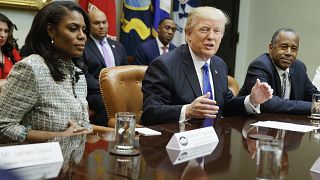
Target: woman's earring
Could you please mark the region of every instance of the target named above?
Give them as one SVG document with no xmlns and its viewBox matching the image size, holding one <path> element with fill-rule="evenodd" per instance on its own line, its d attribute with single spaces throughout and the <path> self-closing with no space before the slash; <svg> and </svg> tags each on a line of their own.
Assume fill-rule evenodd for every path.
<svg viewBox="0 0 320 180">
<path fill-rule="evenodd" d="M 52 36 L 51 44 L 54 44 L 54 40 Z"/>
</svg>

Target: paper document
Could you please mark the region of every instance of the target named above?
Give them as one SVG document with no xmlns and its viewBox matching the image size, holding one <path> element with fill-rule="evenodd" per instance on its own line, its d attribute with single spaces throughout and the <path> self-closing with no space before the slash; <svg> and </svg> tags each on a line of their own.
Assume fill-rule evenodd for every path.
<svg viewBox="0 0 320 180">
<path fill-rule="evenodd" d="M 276 129 L 280 129 L 292 131 L 301 132 L 308 132 L 317 129 L 319 129 L 320 127 L 311 126 L 309 125 L 305 125 L 290 123 L 283 122 L 271 121 L 261 121 L 257 122 L 250 125 L 256 126 L 272 128 Z"/>
<path fill-rule="evenodd" d="M 136 128 L 135 130 L 140 134 L 144 136 L 154 136 L 161 135 L 161 132 L 156 131 L 152 129 L 144 127 L 145 128 Z"/>
</svg>

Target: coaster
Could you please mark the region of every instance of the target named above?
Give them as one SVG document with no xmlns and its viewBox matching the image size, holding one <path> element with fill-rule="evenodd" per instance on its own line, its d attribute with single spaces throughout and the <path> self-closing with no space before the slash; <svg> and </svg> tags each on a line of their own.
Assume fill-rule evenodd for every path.
<svg viewBox="0 0 320 180">
<path fill-rule="evenodd" d="M 254 140 L 273 140 L 274 138 L 273 137 L 269 135 L 259 134 L 253 134 L 249 135 L 249 139 L 250 138 Z"/>
<path fill-rule="evenodd" d="M 112 155 L 127 156 L 136 156 L 140 154 L 140 151 L 136 149 L 126 150 L 117 150 L 114 148 L 110 150 L 110 154 Z"/>
</svg>

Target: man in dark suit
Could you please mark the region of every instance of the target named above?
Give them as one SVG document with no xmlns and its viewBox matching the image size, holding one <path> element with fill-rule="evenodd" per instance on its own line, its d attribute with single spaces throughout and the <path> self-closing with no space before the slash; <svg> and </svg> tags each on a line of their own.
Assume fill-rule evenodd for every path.
<svg viewBox="0 0 320 180">
<path fill-rule="evenodd" d="M 259 78 L 263 82 L 267 82 L 274 90 L 274 97 L 261 105 L 261 111 L 269 113 L 287 113 L 310 114 L 312 94 L 319 92 L 309 79 L 306 73 L 306 68 L 303 62 L 296 59 L 299 47 L 299 37 L 294 30 L 286 28 L 281 28 L 275 32 L 269 45 L 269 53 L 264 53 L 252 62 L 249 66 L 244 84 L 239 93 L 239 95 L 246 95 L 250 93 L 250 90 L 254 84 L 255 79 Z"/>
<path fill-rule="evenodd" d="M 107 116 L 102 97 L 100 93 L 99 80 L 99 75 L 101 70 L 106 67 L 110 67 L 124 65 L 128 64 L 127 60 L 127 56 L 124 47 L 119 43 L 106 37 L 108 26 L 107 18 L 103 12 L 99 10 L 93 10 L 88 13 L 90 19 L 91 27 L 90 26 L 91 36 L 88 38 L 83 55 L 83 59 L 88 71 L 86 75 L 87 84 L 88 88 L 88 94 L 87 98 L 89 105 L 89 109 L 90 109 L 96 112 L 95 118 L 93 123 L 99 125 L 107 126 L 108 121 Z"/>
<path fill-rule="evenodd" d="M 173 20 L 172 18 L 165 18 L 160 21 L 158 29 L 158 36 L 157 38 L 148 40 L 143 42 L 138 45 L 134 59 L 134 64 L 143 65 L 149 65 L 152 60 L 153 60 L 160 55 L 166 52 L 173 50 L 175 47 L 171 42 L 175 34 L 176 28 L 177 30 L 176 24 Z"/>
<path fill-rule="evenodd" d="M 215 118 L 222 113 L 226 115 L 253 113 L 259 113 L 259 105 L 272 97 L 272 90 L 267 83 L 261 83 L 257 80 L 256 84 L 252 89 L 251 94 L 246 97 L 234 97 L 227 83 L 227 67 L 222 59 L 214 55 L 217 51 L 221 42 L 226 25 L 229 21 L 227 17 L 221 10 L 211 7 L 197 7 L 189 14 L 185 28 L 187 45 L 183 45 L 170 52 L 164 54 L 155 59 L 149 66 L 145 74 L 142 86 L 143 98 L 143 111 L 141 121 L 144 125 L 174 122 L 183 122 L 190 119 L 200 119 L 205 118 L 204 124 L 210 118 Z"/>
</svg>

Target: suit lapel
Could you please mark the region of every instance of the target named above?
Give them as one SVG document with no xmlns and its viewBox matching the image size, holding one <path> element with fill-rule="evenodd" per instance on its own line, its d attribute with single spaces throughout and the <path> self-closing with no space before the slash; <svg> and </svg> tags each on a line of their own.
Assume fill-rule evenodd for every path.
<svg viewBox="0 0 320 180">
<path fill-rule="evenodd" d="M 115 65 L 118 66 L 120 65 L 119 57 L 117 56 L 121 53 L 118 53 L 117 44 L 112 40 L 108 38 L 107 39 L 107 40 L 112 51 L 114 57 Z"/>
<path fill-rule="evenodd" d="M 182 59 L 183 64 L 183 68 L 185 75 L 186 76 L 189 83 L 192 88 L 192 89 L 194 93 L 195 97 L 198 97 L 202 95 L 202 94 L 198 78 L 193 62 L 191 55 L 189 51 L 189 49 L 187 45 L 185 45 L 182 51 L 182 53 L 183 61 Z"/>
<path fill-rule="evenodd" d="M 222 85 L 222 83 L 219 83 L 219 81 L 221 78 L 216 64 L 215 63 L 215 62 L 212 57 L 210 61 L 210 68 L 213 81 L 214 93 L 214 100 L 217 101 L 218 105 L 222 100 L 222 93 L 218 93 L 221 92 L 223 92 L 222 87 L 217 85 L 220 85 L 218 84 Z"/>
<path fill-rule="evenodd" d="M 297 99 L 298 96 L 295 94 L 294 88 L 292 88 L 292 87 L 296 87 L 300 85 L 299 84 L 295 84 L 295 82 L 299 82 L 295 79 L 297 78 L 296 75 L 298 73 L 295 73 L 295 69 L 291 67 L 289 69 L 289 75 L 290 73 L 289 78 L 291 85 L 291 89 L 289 100 L 290 99 Z"/>
<path fill-rule="evenodd" d="M 88 46 L 93 52 L 93 54 L 95 54 L 100 62 L 100 63 L 104 65 L 105 68 L 106 65 L 104 59 L 99 49 L 95 43 L 93 39 L 89 38 L 91 39 L 88 41 Z"/>
<path fill-rule="evenodd" d="M 151 49 L 153 49 L 155 54 L 158 55 L 154 57 L 160 56 L 159 48 L 157 42 L 155 38 L 153 41 L 153 43 L 151 43 L 151 47 L 152 45 Z"/>
</svg>

